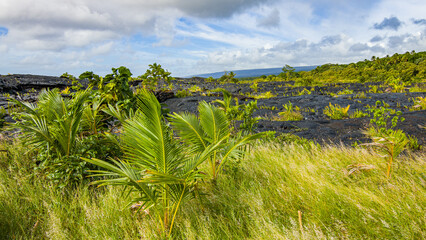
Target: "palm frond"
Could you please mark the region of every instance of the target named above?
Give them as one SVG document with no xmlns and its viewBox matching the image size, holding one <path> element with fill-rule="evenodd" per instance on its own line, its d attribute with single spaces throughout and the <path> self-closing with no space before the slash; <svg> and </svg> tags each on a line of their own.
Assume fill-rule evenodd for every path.
<svg viewBox="0 0 426 240">
<path fill-rule="evenodd" d="M 209 138 L 210 143 L 216 142 L 229 134 L 229 122 L 224 111 L 204 101 L 200 103 L 198 108 L 199 112 L 200 123 Z"/>
<path fill-rule="evenodd" d="M 191 147 L 192 150 L 196 152 L 201 152 L 206 149 L 209 143 L 205 140 L 207 135 L 201 126 L 200 122 L 198 118 L 195 114 L 187 113 L 175 113 L 170 116 L 170 120 L 173 127 L 177 130 L 179 135 L 186 144 Z"/>
<path fill-rule="evenodd" d="M 224 151 L 222 159 L 218 167 L 217 168 L 217 173 L 218 173 L 222 170 L 224 165 L 230 158 L 235 158 L 240 157 L 243 152 L 239 149 L 243 146 L 254 140 L 259 139 L 265 136 L 265 133 L 256 133 L 258 134 L 250 135 L 246 136 L 238 140 L 234 141 L 230 141 Z"/>
</svg>

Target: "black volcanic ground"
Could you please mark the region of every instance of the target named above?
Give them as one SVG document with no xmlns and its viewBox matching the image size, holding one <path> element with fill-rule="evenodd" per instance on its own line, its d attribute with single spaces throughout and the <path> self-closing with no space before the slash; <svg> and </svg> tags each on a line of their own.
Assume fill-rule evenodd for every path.
<svg viewBox="0 0 426 240">
<path fill-rule="evenodd" d="M 323 114 L 323 109 L 330 104 L 344 106 L 350 105 L 350 113 L 358 109 L 365 110 L 366 105 L 374 105 L 376 101 L 382 100 L 389 104 L 391 108 L 402 111 L 406 120 L 397 126 L 409 134 L 418 138 L 420 144 L 424 145 L 426 141 L 426 111 L 414 111 L 410 112 L 408 108 L 413 105 L 412 99 L 416 97 L 425 97 L 426 93 L 418 92 L 393 93 L 389 92 L 383 93 L 367 93 L 371 85 L 378 85 L 382 83 L 346 83 L 330 84 L 326 86 L 315 87 L 310 95 L 293 96 L 306 87 L 293 87 L 293 82 L 271 82 L 267 83 L 259 83 L 259 93 L 268 91 L 278 96 L 267 99 L 257 99 L 259 110 L 255 111 L 255 116 L 260 116 L 266 118 L 277 116 L 279 112 L 283 110 L 283 105 L 290 102 L 302 109 L 314 109 L 316 112 L 302 112 L 305 120 L 299 121 L 280 121 L 260 120 L 257 131 L 274 131 L 293 134 L 322 143 L 324 142 L 343 143 L 349 145 L 356 141 L 365 142 L 369 140 L 361 133 L 367 128 L 370 118 L 363 118 L 339 120 L 331 120 Z M 198 77 L 191 79 L 178 79 L 174 81 L 174 93 L 181 89 L 186 89 L 196 85 L 200 87 L 202 91 L 193 93 L 193 96 L 182 98 L 173 97 L 173 94 L 158 94 L 158 98 L 173 112 L 187 111 L 196 113 L 199 100 L 210 102 L 217 99 L 221 99 L 220 93 L 207 96 L 203 96 L 209 89 L 224 88 L 240 99 L 240 104 L 253 100 L 243 95 L 252 91 L 249 84 L 227 84 L 207 83 Z M 69 80 L 56 77 L 25 75 L 0 75 L 0 90 L 2 94 L 0 98 L 0 105 L 6 109 L 9 105 L 7 99 L 11 97 L 27 101 L 35 101 L 38 91 L 44 88 L 58 88 L 62 89 L 70 85 Z M 353 94 L 331 96 L 327 93 L 336 93 L 345 89 L 353 90 Z M 358 93 L 365 92 L 366 98 L 355 98 Z M 132 82 L 135 87 L 140 82 Z M 6 117 L 6 121 L 11 121 L 10 117 Z M 380 90 L 387 91 L 386 87 Z M 311 86 L 306 88 L 311 90 Z"/>
</svg>

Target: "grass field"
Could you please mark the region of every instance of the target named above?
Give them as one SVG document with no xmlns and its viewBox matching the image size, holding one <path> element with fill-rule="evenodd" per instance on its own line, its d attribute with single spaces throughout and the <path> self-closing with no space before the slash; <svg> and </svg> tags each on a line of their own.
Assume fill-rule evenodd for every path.
<svg viewBox="0 0 426 240">
<path fill-rule="evenodd" d="M 357 149 L 338 146 L 316 146 L 284 145 L 257 143 L 240 163 L 230 163 L 215 185 L 208 180 L 198 185 L 205 194 L 188 202 L 178 214 L 173 239 L 426 239 L 426 153 L 408 154 L 399 158 L 390 179 L 386 179 L 386 161 L 378 155 L 365 149 Z M 26 150 L 19 142 L 3 142 L 0 162 L 0 237 L 4 239 L 158 239 L 158 227 L 147 212 L 135 212 L 126 206 L 126 198 L 118 187 L 96 187 L 83 183 L 79 186 L 65 190 L 55 190 L 47 180 L 33 174 L 34 163 L 30 162 L 30 156 L 24 154 Z"/>
</svg>

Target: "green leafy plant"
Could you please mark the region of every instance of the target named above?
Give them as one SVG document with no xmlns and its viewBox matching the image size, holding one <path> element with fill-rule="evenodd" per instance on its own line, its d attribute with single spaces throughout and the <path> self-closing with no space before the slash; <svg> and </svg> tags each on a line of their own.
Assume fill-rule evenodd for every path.
<svg viewBox="0 0 426 240">
<path fill-rule="evenodd" d="M 252 101 L 247 104 L 242 104 L 240 105 L 237 98 L 233 99 L 231 94 L 227 90 L 223 91 L 223 100 L 215 100 L 214 103 L 219 103 L 219 108 L 224 111 L 229 121 L 233 122 L 238 120 L 242 120 L 244 122 L 240 124 L 239 129 L 247 133 L 253 133 L 258 123 L 259 119 L 253 117 L 253 113 L 258 110 L 257 101 Z"/>
<path fill-rule="evenodd" d="M 337 93 L 338 95 L 342 95 L 353 94 L 354 91 L 346 88 L 347 89 L 342 90 Z"/>
<path fill-rule="evenodd" d="M 78 135 L 80 128 L 86 101 L 89 95 L 89 91 L 79 92 L 71 100 L 63 98 L 57 89 L 50 91 L 41 91 L 38 100 L 38 105 L 18 101 L 14 99 L 14 103 L 22 107 L 23 111 L 13 115 L 17 122 L 14 127 L 22 130 L 24 141 L 35 150 L 38 150 L 39 169 L 45 172 L 48 177 L 59 183 L 59 186 L 65 186 L 76 181 L 82 181 L 84 173 L 88 168 L 84 162 L 80 161 L 79 156 L 84 155 L 81 151 L 81 139 Z"/>
<path fill-rule="evenodd" d="M 181 98 L 182 98 L 186 97 L 191 96 L 193 95 L 191 91 L 186 89 L 181 89 L 183 90 L 178 90 L 176 94 L 176 97 Z"/>
<path fill-rule="evenodd" d="M 252 84 L 251 86 L 250 84 L 250 88 L 256 93 L 258 92 L 258 84 L 255 80 Z"/>
<path fill-rule="evenodd" d="M 388 104 L 383 101 L 376 101 L 375 106 L 369 106 L 366 111 L 370 112 L 373 116 L 373 117 L 370 121 L 371 124 L 381 132 L 385 132 L 394 128 L 395 128 L 399 120 L 402 122 L 405 120 L 403 117 L 399 118 L 399 115 L 403 114 L 402 113 L 401 111 L 396 111 L 392 109 L 389 108 L 389 104 Z M 396 115 L 392 117 L 393 113 L 394 114 Z"/>
<path fill-rule="evenodd" d="M 396 112 L 396 116 L 390 116 L 392 111 L 389 107 L 389 105 L 384 102 L 377 101 L 374 107 L 371 107 L 367 110 L 372 113 L 373 117 L 370 121 L 371 127 L 365 133 L 374 141 L 364 145 L 369 145 L 377 148 L 380 152 L 385 154 L 384 158 L 387 158 L 388 164 L 386 175 L 388 179 L 390 177 L 392 164 L 395 159 L 406 147 L 410 140 L 402 130 L 393 130 L 397 125 L 398 121 L 402 121 L 406 120 L 402 117 L 398 117 L 401 113 L 400 111 Z"/>
<path fill-rule="evenodd" d="M 259 118 L 257 118 L 253 117 L 253 114 L 257 109 L 258 111 L 257 100 L 253 101 L 252 101 L 247 104 L 241 106 L 244 106 L 241 114 L 240 117 L 243 121 L 243 123 L 241 123 L 239 127 L 243 132 L 243 134 L 249 134 L 253 133 L 257 126 L 257 124 L 259 120 Z"/>
<path fill-rule="evenodd" d="M 384 157 L 387 158 L 388 163 L 387 170 L 386 174 L 387 178 L 390 178 L 392 166 L 393 162 L 406 147 L 409 142 L 410 142 L 405 133 L 401 130 L 395 130 L 383 132 L 378 131 L 378 129 L 374 128 L 370 128 L 367 134 L 370 136 L 373 141 L 372 143 L 368 143 L 363 145 L 368 145 L 376 147 L 381 153 L 385 154 Z"/>
<path fill-rule="evenodd" d="M 225 71 L 224 75 L 223 75 L 217 80 L 220 82 L 230 82 L 237 83 L 238 81 L 238 79 L 234 77 L 237 75 L 233 72 L 232 71 L 230 72 Z"/>
<path fill-rule="evenodd" d="M 371 93 L 379 93 L 380 92 L 379 87 L 378 85 L 373 85 L 368 88 L 370 88 L 369 91 Z"/>
<path fill-rule="evenodd" d="M 332 119 L 340 119 L 349 118 L 349 113 L 348 113 L 350 106 L 349 104 L 347 107 L 341 107 L 340 105 L 336 104 L 334 106 L 330 103 L 328 104 L 330 105 L 324 108 L 323 113 Z"/>
<path fill-rule="evenodd" d="M 276 117 L 271 120 L 278 121 L 298 121 L 303 120 L 303 116 L 296 105 L 296 107 L 293 107 L 293 104 L 290 102 L 286 103 L 288 104 L 283 105 L 284 111 L 278 113 L 280 117 Z"/>
<path fill-rule="evenodd" d="M 418 85 L 416 85 L 414 86 L 409 88 L 409 92 L 426 92 L 426 87 L 422 87 Z"/>
<path fill-rule="evenodd" d="M 163 80 L 168 84 L 172 83 L 170 82 L 175 78 L 171 77 L 171 73 L 163 69 L 160 64 L 154 63 L 149 65 L 149 69 L 147 69 L 145 74 L 139 77 L 139 78 L 143 80 L 143 82 L 144 86 L 148 89 L 153 90 L 157 87 L 159 80 Z"/>
<path fill-rule="evenodd" d="M 199 87 L 200 86 L 195 85 L 194 85 L 191 87 L 187 89 L 191 92 L 198 92 L 203 90 Z"/>
<path fill-rule="evenodd" d="M 413 104 L 412 108 L 411 106 L 410 109 L 411 111 L 424 110 L 426 110 L 426 97 L 417 97 L 415 98 L 416 99 L 412 98 Z"/>
<path fill-rule="evenodd" d="M 233 159 L 241 157 L 242 151 L 241 147 L 253 140 L 262 137 L 263 134 L 248 135 L 240 138 L 232 138 L 230 135 L 230 123 L 224 111 L 212 105 L 205 102 L 201 102 L 198 108 L 199 114 L 198 118 L 196 115 L 188 113 L 173 113 L 170 120 L 172 125 L 177 131 L 179 135 L 190 151 L 197 154 L 201 153 L 211 146 L 219 146 L 209 155 L 209 162 L 210 174 L 213 181 L 215 181 L 229 159 Z"/>
<path fill-rule="evenodd" d="M 400 93 L 405 92 L 405 90 L 406 84 L 399 78 L 390 77 L 386 80 L 386 84 L 387 83 L 393 88 L 393 92 Z"/>
<path fill-rule="evenodd" d="M 369 117 L 370 115 L 370 114 L 359 109 L 356 109 L 351 115 L 350 113 L 350 118 L 360 118 Z"/>
<path fill-rule="evenodd" d="M 299 91 L 297 95 L 301 96 L 302 95 L 309 95 L 313 92 L 305 88 L 301 91 Z"/>
<path fill-rule="evenodd" d="M 71 88 L 76 91 L 80 91 L 82 88 L 83 87 L 79 80 L 74 77 L 73 75 L 69 74 L 66 72 L 61 75 L 61 78 L 65 78 L 71 80 L 72 87 Z"/>
<path fill-rule="evenodd" d="M 123 129 L 122 141 L 124 152 L 124 160 L 111 159 L 107 161 L 94 158 L 90 159 L 85 158 L 86 161 L 106 169 L 93 171 L 93 176 L 108 176 L 108 178 L 95 181 L 92 184 L 105 185 L 118 185 L 125 186 L 124 191 L 133 196 L 129 205 L 136 204 L 139 210 L 149 211 L 149 215 L 159 223 L 160 235 L 167 238 L 171 237 L 174 224 L 179 208 L 193 197 L 197 181 L 203 177 L 198 168 L 218 147 L 223 140 L 219 140 L 214 144 L 204 148 L 196 154 L 189 156 L 186 150 L 180 146 L 179 140 L 174 137 L 172 131 L 163 119 L 161 106 L 153 94 L 145 92 L 138 96 L 137 103 L 138 108 L 134 116 L 123 122 Z"/>
<path fill-rule="evenodd" d="M 106 103 L 119 103 L 126 106 L 128 108 L 130 108 L 131 103 L 133 100 L 133 93 L 129 86 L 129 82 L 131 78 L 132 74 L 128 68 L 122 66 L 118 68 L 112 68 L 112 73 L 107 75 L 103 78 L 97 75 L 92 72 L 87 71 L 83 73 L 78 77 L 81 79 L 85 79 L 89 80 L 89 87 L 97 86 L 99 93 L 103 99 L 105 99 Z"/>
</svg>

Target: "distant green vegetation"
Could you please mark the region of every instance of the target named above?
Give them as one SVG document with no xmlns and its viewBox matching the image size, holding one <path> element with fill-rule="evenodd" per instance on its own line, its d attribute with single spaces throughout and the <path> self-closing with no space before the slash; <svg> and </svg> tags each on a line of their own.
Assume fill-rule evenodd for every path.
<svg viewBox="0 0 426 240">
<path fill-rule="evenodd" d="M 304 86 L 315 84 L 338 82 L 367 82 L 382 81 L 411 83 L 412 82 L 424 82 L 426 79 L 426 52 L 421 52 L 417 53 L 413 51 L 402 54 L 396 54 L 381 58 L 373 56 L 371 59 L 349 64 L 326 64 L 319 66 L 313 70 L 296 72 L 295 69 L 287 65 L 283 67 L 283 72 L 277 76 L 273 75 L 254 78 L 244 78 L 243 83 L 251 82 L 286 81 L 295 81 L 297 85 Z"/>
</svg>

